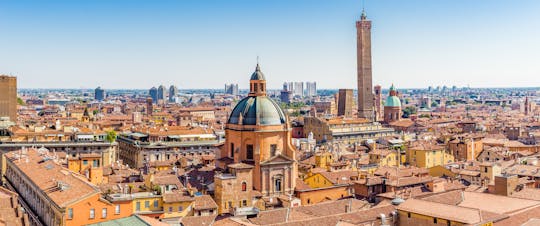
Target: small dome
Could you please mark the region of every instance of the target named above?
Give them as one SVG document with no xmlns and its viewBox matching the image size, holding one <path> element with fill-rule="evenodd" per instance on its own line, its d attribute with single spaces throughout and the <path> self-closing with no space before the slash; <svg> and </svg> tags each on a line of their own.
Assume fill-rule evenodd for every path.
<svg viewBox="0 0 540 226">
<path fill-rule="evenodd" d="M 252 76 L 251 74 L 251 79 L 249 80 L 265 80 L 265 77 L 263 73 L 261 72 L 259 64 L 257 64 L 255 72 L 253 72 Z"/>
<path fill-rule="evenodd" d="M 284 113 L 277 103 L 271 99 L 266 96 L 248 96 L 240 101 L 235 107 L 229 117 L 228 124 L 257 125 L 257 120 L 259 125 L 280 125 L 286 123 L 286 118 Z"/>
<path fill-rule="evenodd" d="M 393 205 L 399 205 L 404 202 L 405 202 L 405 200 L 399 197 L 394 198 L 391 202 Z"/>
<path fill-rule="evenodd" d="M 401 107 L 401 103 L 398 97 L 396 96 L 388 96 L 385 103 L 385 106 L 390 107 Z"/>
</svg>

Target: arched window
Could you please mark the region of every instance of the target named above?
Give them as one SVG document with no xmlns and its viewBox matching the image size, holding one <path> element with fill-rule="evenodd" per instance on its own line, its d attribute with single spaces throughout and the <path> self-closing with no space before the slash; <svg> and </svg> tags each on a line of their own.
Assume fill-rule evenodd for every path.
<svg viewBox="0 0 540 226">
<path fill-rule="evenodd" d="M 247 183 L 246 182 L 242 182 L 242 191 L 246 191 L 247 189 Z"/>
<path fill-rule="evenodd" d="M 282 192 L 283 188 L 282 190 L 282 176 L 278 176 L 274 178 L 274 192 Z"/>
</svg>

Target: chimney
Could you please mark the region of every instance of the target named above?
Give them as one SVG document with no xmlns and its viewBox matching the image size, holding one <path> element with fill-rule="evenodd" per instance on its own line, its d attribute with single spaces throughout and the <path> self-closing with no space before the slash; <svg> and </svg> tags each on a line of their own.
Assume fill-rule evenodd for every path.
<svg viewBox="0 0 540 226">
<path fill-rule="evenodd" d="M 348 201 L 347 205 L 346 203 L 346 208 L 345 212 L 348 213 L 352 212 L 352 198 L 349 198 Z"/>
<path fill-rule="evenodd" d="M 384 213 L 383 215 L 382 212 L 379 216 L 381 220 L 381 226 L 390 226 L 387 221 L 387 219 Z"/>
</svg>

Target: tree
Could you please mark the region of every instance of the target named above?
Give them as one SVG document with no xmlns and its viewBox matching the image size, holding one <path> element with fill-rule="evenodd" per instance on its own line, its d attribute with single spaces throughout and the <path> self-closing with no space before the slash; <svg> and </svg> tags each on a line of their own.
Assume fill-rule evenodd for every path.
<svg viewBox="0 0 540 226">
<path fill-rule="evenodd" d="M 25 102 L 19 97 L 17 97 L 17 101 L 18 105 L 20 105 L 24 106 L 25 104 Z"/>
<path fill-rule="evenodd" d="M 116 142 L 115 141 L 117 137 L 117 135 L 115 131 L 113 130 L 107 132 L 106 140 L 110 143 Z"/>
<path fill-rule="evenodd" d="M 406 108 L 402 110 L 403 112 L 403 118 L 409 118 L 411 114 L 416 114 L 417 112 L 416 108 L 413 106 L 406 106 L 408 107 L 404 107 Z"/>
</svg>

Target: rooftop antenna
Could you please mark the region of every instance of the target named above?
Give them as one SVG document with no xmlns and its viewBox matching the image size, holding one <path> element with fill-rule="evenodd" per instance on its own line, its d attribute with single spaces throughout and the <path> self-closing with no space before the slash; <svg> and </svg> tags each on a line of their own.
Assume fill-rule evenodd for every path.
<svg viewBox="0 0 540 226">
<path fill-rule="evenodd" d="M 362 0 L 362 7 L 361 20 L 365 20 L 367 18 L 365 10 L 365 0 Z"/>
</svg>

